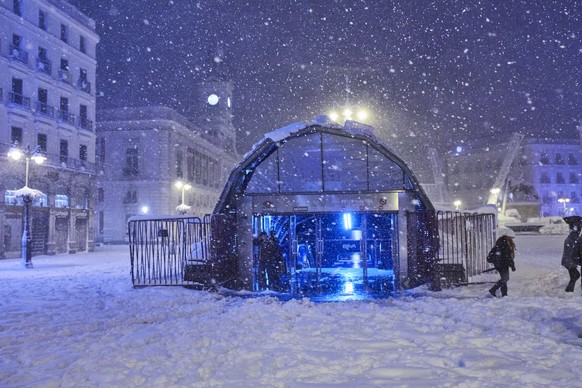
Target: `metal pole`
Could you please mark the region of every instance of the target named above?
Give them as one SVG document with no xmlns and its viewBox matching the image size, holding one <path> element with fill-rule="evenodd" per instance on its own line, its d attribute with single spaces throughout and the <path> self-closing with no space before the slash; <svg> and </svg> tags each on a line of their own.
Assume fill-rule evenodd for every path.
<svg viewBox="0 0 582 388">
<path fill-rule="evenodd" d="M 25 160 L 26 164 L 25 177 L 25 187 L 28 187 L 29 168 L 29 165 L 30 157 L 27 156 Z"/>
<path fill-rule="evenodd" d="M 181 191 L 181 203 L 184 204 L 185 202 L 184 203 L 185 197 L 185 186 L 182 186 Z"/>
<path fill-rule="evenodd" d="M 24 266 L 27 268 L 33 268 L 32 259 L 32 254 L 31 250 L 32 240 L 30 228 L 30 205 L 32 201 L 32 197 L 30 195 L 26 195 L 22 197 L 24 202 L 23 225 L 23 232 L 22 239 L 21 243 L 22 253 L 21 253 Z"/>
</svg>

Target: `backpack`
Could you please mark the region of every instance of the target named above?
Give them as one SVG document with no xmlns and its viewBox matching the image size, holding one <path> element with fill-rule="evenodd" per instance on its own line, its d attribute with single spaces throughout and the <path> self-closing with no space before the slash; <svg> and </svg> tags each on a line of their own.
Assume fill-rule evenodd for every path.
<svg viewBox="0 0 582 388">
<path fill-rule="evenodd" d="M 487 256 L 487 262 L 492 264 L 495 266 L 498 262 L 498 261 L 500 255 L 499 248 L 496 246 L 494 246 L 490 251 Z"/>
</svg>

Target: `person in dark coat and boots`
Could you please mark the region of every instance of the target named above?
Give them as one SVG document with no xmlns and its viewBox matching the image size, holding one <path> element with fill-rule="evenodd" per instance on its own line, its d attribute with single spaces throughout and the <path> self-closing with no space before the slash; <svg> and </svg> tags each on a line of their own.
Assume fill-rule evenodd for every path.
<svg viewBox="0 0 582 388">
<path fill-rule="evenodd" d="M 502 234 L 497 240 L 494 247 L 496 256 L 497 258 L 494 263 L 494 266 L 500 275 L 500 279 L 488 292 L 495 297 L 498 289 L 501 289 L 502 296 L 507 296 L 508 288 L 507 283 L 509 279 L 509 269 L 511 268 L 512 272 L 516 270 L 514 261 L 515 257 L 515 245 L 514 240 L 515 234 L 511 229 Z"/>
<path fill-rule="evenodd" d="M 576 281 L 579 279 L 581 275 L 577 267 L 582 264 L 581 262 L 582 258 L 582 238 L 580 235 L 580 229 L 582 229 L 582 217 L 572 216 L 574 217 L 565 217 L 564 219 L 568 224 L 570 228 L 569 234 L 565 240 L 561 263 L 568 271 L 570 278 L 570 280 L 565 290 L 567 292 L 574 292 Z"/>
</svg>

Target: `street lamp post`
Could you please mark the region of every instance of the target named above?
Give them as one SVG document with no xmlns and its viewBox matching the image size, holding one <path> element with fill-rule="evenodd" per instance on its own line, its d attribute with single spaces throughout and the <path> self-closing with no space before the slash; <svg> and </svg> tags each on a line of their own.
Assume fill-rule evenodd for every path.
<svg viewBox="0 0 582 388">
<path fill-rule="evenodd" d="M 185 202 L 185 190 L 189 190 L 193 187 L 189 184 L 181 181 L 177 181 L 175 185 L 178 189 L 181 189 L 181 204 L 175 209 L 182 215 L 184 215 L 190 208 L 190 206 L 186 205 Z"/>
<path fill-rule="evenodd" d="M 563 204 L 563 212 L 565 216 L 567 213 L 567 205 L 570 201 L 570 198 L 558 198 L 557 200 L 558 202 Z"/>
<path fill-rule="evenodd" d="M 453 203 L 455 207 L 455 210 L 460 210 L 460 205 L 463 203 L 459 200 L 455 200 Z"/>
<path fill-rule="evenodd" d="M 41 164 L 47 159 L 42 153 L 41 147 L 37 145 L 33 151 L 27 150 L 22 150 L 16 142 L 13 147 L 10 148 L 8 155 L 12 160 L 20 160 L 24 155 L 25 159 L 25 186 L 19 190 L 16 191 L 16 196 L 22 198 L 24 206 L 23 213 L 23 231 L 21 243 L 21 256 L 23 263 L 26 268 L 32 268 L 32 242 L 30 216 L 30 206 L 34 198 L 42 196 L 42 192 L 28 188 L 29 176 L 29 165 L 31 158 L 36 164 Z"/>
<path fill-rule="evenodd" d="M 353 119 L 355 114 L 356 119 L 362 123 L 368 119 L 369 117 L 368 111 L 365 109 L 360 107 L 356 107 L 350 104 L 349 96 L 351 92 L 349 85 L 349 80 L 346 75 L 346 85 L 345 90 L 346 94 L 345 101 L 343 105 L 338 104 L 337 102 L 333 101 L 333 110 L 329 114 L 330 119 L 339 123 L 341 118 L 345 124 L 345 122 Z"/>
</svg>

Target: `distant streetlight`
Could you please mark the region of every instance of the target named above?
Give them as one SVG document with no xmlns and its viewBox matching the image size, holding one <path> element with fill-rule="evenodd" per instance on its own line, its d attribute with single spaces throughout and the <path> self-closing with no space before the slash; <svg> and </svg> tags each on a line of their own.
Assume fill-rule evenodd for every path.
<svg viewBox="0 0 582 388">
<path fill-rule="evenodd" d="M 352 105 L 349 100 L 349 96 L 351 92 L 349 86 L 349 80 L 346 75 L 346 83 L 345 90 L 346 94 L 345 101 L 343 105 L 341 105 L 334 101 L 333 104 L 333 109 L 327 114 L 332 120 L 341 124 L 345 123 L 345 121 L 353 120 L 354 116 L 358 121 L 362 122 L 366 121 L 369 117 L 369 111 L 365 108 Z"/>
<path fill-rule="evenodd" d="M 343 123 L 346 121 L 353 120 L 355 115 L 357 120 L 361 122 L 366 121 L 369 117 L 369 112 L 365 108 L 357 107 L 350 107 L 346 105 L 341 106 L 334 101 L 334 109 L 329 112 L 328 116 L 334 121 L 339 123 Z"/>
<path fill-rule="evenodd" d="M 31 159 L 37 164 L 42 164 L 46 159 L 42 152 L 42 149 L 37 145 L 33 151 L 28 150 L 24 150 L 19 147 L 17 142 L 9 150 L 7 156 L 16 161 L 20 160 L 24 155 L 25 159 L 25 186 L 19 190 L 16 191 L 16 196 L 22 198 L 24 204 L 23 219 L 23 233 L 21 243 L 21 258 L 25 267 L 28 268 L 33 268 L 32 259 L 32 242 L 30 222 L 30 206 L 34 198 L 42 196 L 44 194 L 37 190 L 31 189 L 28 187 L 29 177 L 29 163 Z"/>
<path fill-rule="evenodd" d="M 570 201 L 570 198 L 558 198 L 557 200 L 558 202 L 563 204 L 563 211 L 565 215 L 567 212 L 567 205 Z"/>
<path fill-rule="evenodd" d="M 455 200 L 453 203 L 455 207 L 456 210 L 459 210 L 460 206 L 463 203 L 459 200 Z"/>
<path fill-rule="evenodd" d="M 181 190 L 181 204 L 175 208 L 182 215 L 184 215 L 191 207 L 185 204 L 185 190 L 189 190 L 193 187 L 189 184 L 181 181 L 177 181 L 175 185 L 177 188 Z"/>
</svg>

